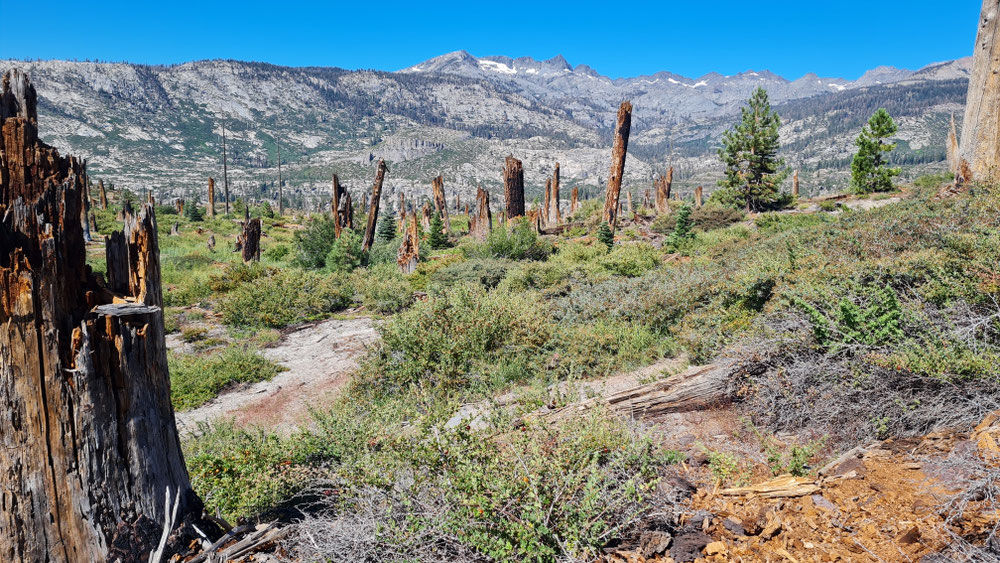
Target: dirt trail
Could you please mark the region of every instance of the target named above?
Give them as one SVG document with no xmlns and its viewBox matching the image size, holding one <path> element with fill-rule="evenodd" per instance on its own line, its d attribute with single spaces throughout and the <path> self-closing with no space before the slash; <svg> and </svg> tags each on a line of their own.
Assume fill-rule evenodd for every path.
<svg viewBox="0 0 1000 563">
<path fill-rule="evenodd" d="M 270 380 L 227 391 L 206 404 L 193 410 L 176 413 L 177 424 L 182 433 L 195 432 L 199 422 L 230 418 L 242 426 L 263 426 L 283 432 L 289 432 L 308 418 L 310 406 L 320 406 L 337 395 L 350 378 L 367 346 L 376 340 L 377 335 L 371 318 L 356 318 L 343 320 L 336 319 L 302 326 L 286 334 L 278 344 L 263 351 L 265 356 L 288 369 Z"/>
</svg>

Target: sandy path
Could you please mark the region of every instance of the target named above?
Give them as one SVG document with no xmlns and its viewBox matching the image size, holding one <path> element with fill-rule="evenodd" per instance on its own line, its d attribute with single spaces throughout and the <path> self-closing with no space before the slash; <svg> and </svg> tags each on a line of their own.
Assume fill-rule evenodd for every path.
<svg viewBox="0 0 1000 563">
<path fill-rule="evenodd" d="M 240 426 L 262 426 L 288 433 L 308 418 L 310 406 L 319 407 L 337 395 L 350 378 L 367 346 L 378 337 L 370 318 L 330 320 L 304 326 L 286 335 L 279 344 L 262 352 L 265 356 L 287 368 L 272 379 L 225 392 L 208 403 L 193 410 L 176 413 L 177 424 L 182 433 L 195 432 L 199 422 L 233 418 Z"/>
</svg>

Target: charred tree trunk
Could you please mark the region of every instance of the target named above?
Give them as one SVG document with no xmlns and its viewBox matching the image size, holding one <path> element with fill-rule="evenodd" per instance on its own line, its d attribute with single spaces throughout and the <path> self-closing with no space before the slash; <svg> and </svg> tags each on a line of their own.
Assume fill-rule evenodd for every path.
<svg viewBox="0 0 1000 563">
<path fill-rule="evenodd" d="M 699 185 L 696 188 L 694 192 L 694 198 L 695 208 L 700 208 L 703 204 L 703 187 Z"/>
<path fill-rule="evenodd" d="M 254 219 L 247 219 L 244 223 L 241 241 L 242 242 L 241 251 L 244 263 L 248 263 L 260 260 L 260 240 L 262 232 L 262 224 L 260 218 Z"/>
<path fill-rule="evenodd" d="M 215 209 L 215 182 L 213 177 L 209 177 L 208 182 L 208 190 L 207 213 L 209 217 L 214 218 L 216 214 Z"/>
<path fill-rule="evenodd" d="M 522 162 L 512 156 L 508 156 L 505 160 L 505 166 L 503 172 L 504 189 L 506 213 L 508 219 L 524 216 L 525 212 L 524 193 L 524 178 Z"/>
<path fill-rule="evenodd" d="M 579 190 L 578 186 L 574 186 L 571 191 L 571 198 L 570 215 L 575 214 L 579 206 Z"/>
<path fill-rule="evenodd" d="M 959 154 L 959 181 L 972 181 L 990 183 L 1000 181 L 1000 0 L 983 0 L 971 72 Z"/>
<path fill-rule="evenodd" d="M 228 168 L 226 144 L 226 134 L 225 121 L 223 121 L 222 129 L 223 137 L 223 161 L 224 183 L 225 215 L 226 213 L 227 217 L 230 213 L 230 195 L 228 177 Z"/>
<path fill-rule="evenodd" d="M 397 263 L 400 269 L 403 274 L 411 274 L 416 270 L 419 259 L 419 233 L 416 212 L 412 212 L 407 220 L 404 212 L 404 219 L 406 226 L 402 242 L 397 257 Z"/>
<path fill-rule="evenodd" d="M 362 250 L 366 252 L 369 250 L 374 242 L 375 232 L 381 198 L 381 194 L 386 168 L 384 160 L 380 159 L 377 168 L 376 177 L 373 185 L 371 198 L 370 209 L 367 215 L 367 223 L 362 246 Z"/>
<path fill-rule="evenodd" d="M 542 223 L 547 224 L 549 220 L 550 214 L 552 194 L 552 179 L 547 177 L 545 187 L 545 196 L 542 214 Z"/>
<path fill-rule="evenodd" d="M 628 101 L 624 101 L 619 107 L 612 151 L 612 160 L 607 187 L 606 198 L 602 220 L 608 224 L 613 233 L 617 225 L 620 193 L 624 170 L 631 123 L 632 104 Z"/>
<path fill-rule="evenodd" d="M 353 208 L 350 196 L 344 187 L 340 184 L 338 175 L 334 174 L 332 180 L 332 185 L 333 197 L 331 205 L 331 213 L 334 223 L 335 238 L 340 238 L 343 229 L 353 229 Z"/>
<path fill-rule="evenodd" d="M 13 562 L 146 561 L 158 541 L 171 504 L 177 503 L 178 522 L 184 522 L 184 531 L 174 527 L 167 553 L 187 546 L 191 522 L 201 517 L 202 503 L 190 486 L 171 407 L 164 335 L 156 228 L 152 206 L 146 205 L 137 216 L 125 213 L 125 230 L 114 234 L 107 243 L 108 286 L 87 267 L 79 214 L 83 204 L 85 169 L 78 159 L 63 156 L 37 139 L 36 94 L 25 76 L 15 69 L 4 76 L 0 110 L 0 149 L 3 153 L 0 177 L 0 320 L 0 431 L 4 444 L 0 470 L 0 560 Z"/>
<path fill-rule="evenodd" d="M 665 175 L 661 176 L 656 184 L 655 205 L 657 214 L 669 213 L 669 202 L 672 185 L 674 167 L 669 167 Z"/>
<path fill-rule="evenodd" d="M 798 198 L 800 193 L 799 188 L 800 188 L 799 181 L 799 171 L 796 169 L 793 174 L 792 189 L 792 197 Z"/>
<path fill-rule="evenodd" d="M 626 191 L 626 197 L 627 215 L 631 217 L 634 213 L 634 209 L 632 200 L 631 191 Z"/>
<path fill-rule="evenodd" d="M 430 228 L 431 214 L 430 205 L 425 202 L 421 208 L 421 225 L 424 230 L 429 230 Z"/>
<path fill-rule="evenodd" d="M 475 215 L 470 218 L 470 235 L 480 240 L 485 240 L 492 228 L 492 217 L 489 200 L 489 193 L 480 186 L 477 188 L 477 210 Z"/>
<path fill-rule="evenodd" d="M 405 233 L 407 214 L 405 203 L 405 196 L 404 192 L 400 191 L 398 195 L 399 195 L 398 206 L 397 214 L 399 218 L 398 223 L 398 227 L 397 231 L 400 233 Z"/>
<path fill-rule="evenodd" d="M 446 232 L 451 232 L 450 219 L 448 213 L 446 198 L 444 190 L 443 178 L 440 174 L 438 177 L 432 179 L 432 197 L 436 211 L 441 217 L 444 223 Z"/>
</svg>

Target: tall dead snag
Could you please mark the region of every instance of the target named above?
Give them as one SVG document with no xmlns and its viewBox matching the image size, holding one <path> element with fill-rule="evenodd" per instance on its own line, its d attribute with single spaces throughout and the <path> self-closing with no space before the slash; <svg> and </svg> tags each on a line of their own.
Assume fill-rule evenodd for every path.
<svg viewBox="0 0 1000 563">
<path fill-rule="evenodd" d="M 669 206 L 668 202 L 670 198 L 674 170 L 672 166 L 668 168 L 665 175 L 660 176 L 659 181 L 655 183 L 656 188 L 655 205 L 657 213 L 665 213 L 669 212 Z"/>
<path fill-rule="evenodd" d="M 571 196 L 570 215 L 575 214 L 579 206 L 579 190 L 578 186 L 574 186 L 571 191 Z"/>
<path fill-rule="evenodd" d="M 796 198 L 799 197 L 799 187 L 800 189 L 799 180 L 799 171 L 796 169 L 793 174 L 792 189 L 792 196 Z"/>
<path fill-rule="evenodd" d="M 431 209 L 429 203 L 425 202 L 421 208 L 421 225 L 424 230 L 430 230 L 431 214 Z"/>
<path fill-rule="evenodd" d="M 100 194 L 100 198 L 101 206 L 102 210 L 107 210 L 108 202 L 106 190 L 104 184 L 103 179 L 99 179 L 98 184 Z"/>
<path fill-rule="evenodd" d="M 432 179 L 432 197 L 436 211 L 441 217 L 444 223 L 446 232 L 450 232 L 451 228 L 443 182 L 443 175 L 437 177 Z"/>
<path fill-rule="evenodd" d="M 346 190 L 340 183 L 337 175 L 333 173 L 332 184 L 333 197 L 331 205 L 331 213 L 334 223 L 335 238 L 340 238 L 343 229 L 353 229 L 353 208 L 350 196 Z"/>
<path fill-rule="evenodd" d="M 959 153 L 958 172 L 958 181 L 973 181 L 989 183 L 1000 181 L 1000 0 L 983 0 L 970 78 Z"/>
<path fill-rule="evenodd" d="M 634 212 L 634 209 L 632 200 L 631 191 L 626 191 L 626 199 L 627 215 L 631 216 Z"/>
<path fill-rule="evenodd" d="M 367 223 L 362 246 L 362 250 L 366 252 L 369 250 L 374 242 L 375 232 L 381 197 L 382 187 L 386 170 L 386 166 L 384 160 L 380 158 L 377 168 L 376 177 L 373 185 L 371 198 L 370 209 L 367 215 Z"/>
<path fill-rule="evenodd" d="M 553 215 L 547 217 L 554 221 L 554 223 L 558 225 L 562 219 L 560 209 L 560 195 L 559 191 L 560 175 L 560 164 L 556 162 L 552 180 L 551 198 Z"/>
<path fill-rule="evenodd" d="M 400 191 L 398 195 L 398 207 L 397 211 L 398 221 L 398 227 L 397 232 L 401 233 L 405 232 L 406 224 L 406 215 L 405 196 L 404 192 Z"/>
<path fill-rule="evenodd" d="M 959 148 L 958 139 L 954 114 L 952 112 L 950 119 L 950 128 L 947 140 L 946 154 L 949 171 L 956 175 L 959 170 Z"/>
<path fill-rule="evenodd" d="M 703 187 L 699 185 L 696 188 L 694 192 L 694 202 L 696 208 L 700 208 L 703 204 Z"/>
<path fill-rule="evenodd" d="M 184 200 L 180 198 L 176 198 L 174 204 L 175 210 L 177 211 L 178 215 L 183 215 L 184 211 Z"/>
<path fill-rule="evenodd" d="M 632 104 L 628 101 L 622 102 L 618 111 L 617 120 L 612 151 L 612 161 L 609 173 L 605 204 L 602 218 L 609 226 L 612 232 L 616 230 L 618 215 L 620 190 L 622 182 L 631 123 Z"/>
<path fill-rule="evenodd" d="M 260 260 L 260 241 L 262 230 L 262 224 L 259 218 L 247 219 L 244 223 L 243 231 L 241 240 L 242 244 L 241 250 L 244 263 L 248 263 Z"/>
<path fill-rule="evenodd" d="M 524 178 L 522 162 L 512 156 L 508 156 L 505 160 L 505 166 L 503 170 L 503 176 L 506 213 L 506 217 L 510 219 L 525 215 L 524 190 Z"/>
<path fill-rule="evenodd" d="M 549 220 L 552 195 L 552 179 L 547 177 L 545 187 L 545 195 L 541 218 L 542 216 L 542 224 L 547 224 Z"/>
<path fill-rule="evenodd" d="M 492 216 L 489 201 L 489 193 L 480 186 L 477 188 L 477 213 L 470 218 L 470 235 L 480 240 L 485 240 L 492 228 Z"/>
<path fill-rule="evenodd" d="M 209 217 L 215 217 L 215 182 L 213 177 L 209 177 L 208 181 L 207 212 Z"/>
<path fill-rule="evenodd" d="M 0 316 L 0 425 L 3 444 L 0 467 L 0 560 L 14 562 L 145 561 L 156 546 L 169 511 L 178 514 L 167 554 L 190 542 L 190 524 L 201 516 L 202 504 L 190 486 L 171 407 L 164 335 L 156 224 L 150 204 L 136 215 L 126 214 L 124 232 L 115 233 L 107 243 L 108 284 L 87 267 L 80 217 L 86 170 L 77 158 L 63 156 L 37 138 L 36 92 L 22 72 L 13 69 L 3 77 L 0 101 Z M 199 521 L 198 527 L 210 533 L 216 531 Z"/>
<path fill-rule="evenodd" d="M 642 209 L 652 209 L 651 195 L 650 190 L 646 189 L 643 194 Z"/>
<path fill-rule="evenodd" d="M 406 221 L 406 226 L 402 242 L 397 257 L 397 263 L 403 275 L 412 273 L 416 270 L 419 258 L 419 238 L 418 221 L 416 212 L 413 212 L 407 217 L 404 212 L 404 221 Z"/>
</svg>

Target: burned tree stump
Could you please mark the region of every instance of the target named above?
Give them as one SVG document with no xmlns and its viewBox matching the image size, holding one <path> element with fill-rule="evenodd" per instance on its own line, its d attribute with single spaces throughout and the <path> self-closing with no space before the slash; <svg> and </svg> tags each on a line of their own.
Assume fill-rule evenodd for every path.
<svg viewBox="0 0 1000 563">
<path fill-rule="evenodd" d="M 176 198 L 174 204 L 175 209 L 178 215 L 184 215 L 184 200 L 180 198 Z M 152 198 L 151 191 L 148 197 Z"/>
<path fill-rule="evenodd" d="M 669 213 L 669 206 L 668 202 L 670 198 L 674 170 L 672 166 L 668 168 L 665 175 L 661 176 L 656 184 L 655 206 L 657 214 Z"/>
<path fill-rule="evenodd" d="M 477 210 L 475 215 L 470 218 L 470 235 L 480 240 L 485 240 L 492 228 L 492 216 L 489 201 L 489 193 L 480 186 L 477 188 Z"/>
<path fill-rule="evenodd" d="M 508 219 L 524 216 L 525 212 L 524 191 L 524 178 L 522 162 L 512 156 L 508 156 L 505 160 L 505 166 L 503 170 L 503 175 L 506 215 Z"/>
<path fill-rule="evenodd" d="M 632 200 L 631 191 L 626 191 L 626 203 L 627 215 L 630 216 L 634 214 L 634 209 Z"/>
<path fill-rule="evenodd" d="M 425 202 L 421 208 L 421 227 L 425 230 L 429 230 L 431 221 L 431 214 L 430 205 Z"/>
<path fill-rule="evenodd" d="M 124 213 L 125 229 L 107 240 L 108 284 L 87 267 L 79 212 L 83 204 L 85 169 L 76 157 L 64 157 L 37 138 L 36 94 L 25 76 L 15 69 L 4 76 L 0 110 L 0 149 L 3 153 L 0 178 L 0 336 L 0 432 L 5 443 L 0 468 L 0 560 L 14 562 L 147 561 L 176 502 L 178 526 L 172 526 L 168 555 L 191 542 L 191 523 L 211 534 L 217 530 L 201 520 L 202 503 L 191 487 L 174 421 L 165 347 L 156 224 L 152 205 L 145 205 L 138 214 Z"/>
<path fill-rule="evenodd" d="M 793 174 L 792 189 L 792 196 L 798 199 L 799 195 L 799 171 L 796 169 Z"/>
<path fill-rule="evenodd" d="M 369 250 L 374 242 L 375 232 L 381 197 L 382 187 L 386 170 L 386 166 L 384 160 L 380 159 L 377 168 L 376 177 L 372 188 L 371 207 L 367 215 L 367 223 L 362 246 L 362 250 L 366 252 Z"/>
<path fill-rule="evenodd" d="M 216 214 L 215 209 L 215 182 L 213 177 L 209 177 L 208 182 L 207 209 L 207 213 L 209 217 L 214 218 Z"/>
<path fill-rule="evenodd" d="M 696 188 L 694 192 L 694 198 L 695 208 L 700 208 L 703 204 L 703 187 L 699 185 Z"/>
<path fill-rule="evenodd" d="M 574 215 L 579 207 L 579 190 L 578 186 L 574 186 L 571 191 L 571 196 L 570 215 Z"/>
<path fill-rule="evenodd" d="M 411 274 L 416 270 L 419 259 L 419 233 L 416 212 L 410 214 L 404 232 L 404 236 L 397 257 L 397 263 L 400 269 L 403 274 Z"/>
<path fill-rule="evenodd" d="M 958 182 L 973 181 L 987 183 L 1000 182 L 1000 0 L 983 0 L 970 78 L 959 153 L 958 172 Z"/>
<path fill-rule="evenodd" d="M 545 187 L 545 195 L 542 213 L 542 223 L 547 225 L 550 215 L 550 209 L 552 194 L 552 179 L 547 177 Z"/>
<path fill-rule="evenodd" d="M 331 213 L 334 223 L 335 238 L 340 238 L 343 229 L 353 229 L 353 208 L 350 195 L 340 183 L 337 174 L 333 174 L 332 183 L 332 187 L 333 197 L 331 205 Z"/>
<path fill-rule="evenodd" d="M 262 230 L 262 224 L 259 218 L 248 219 L 244 222 L 242 234 L 240 241 L 241 244 L 240 249 L 244 263 L 248 263 L 260 260 L 261 249 L 260 248 L 260 241 Z"/>
<path fill-rule="evenodd" d="M 446 198 L 444 190 L 443 176 L 439 175 L 438 177 L 432 179 L 432 197 L 434 204 L 435 210 L 441 217 L 445 226 L 446 232 L 451 232 L 450 219 L 448 213 Z"/>
<path fill-rule="evenodd" d="M 613 233 L 616 229 L 618 216 L 619 200 L 624 170 L 631 123 L 632 104 L 628 101 L 623 101 L 619 107 L 612 151 L 612 161 L 608 180 L 605 204 L 602 219 L 607 224 Z"/>
</svg>

